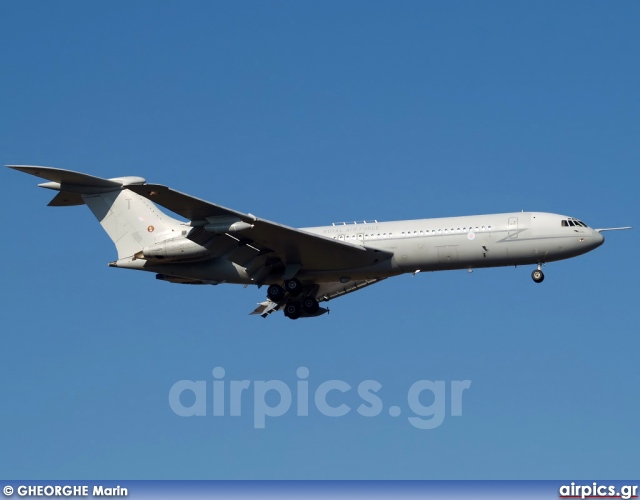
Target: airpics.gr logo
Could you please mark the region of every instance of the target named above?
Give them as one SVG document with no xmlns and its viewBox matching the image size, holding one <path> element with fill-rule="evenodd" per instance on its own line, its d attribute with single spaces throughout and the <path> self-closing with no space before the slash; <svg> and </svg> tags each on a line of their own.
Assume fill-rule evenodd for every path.
<svg viewBox="0 0 640 500">
<path fill-rule="evenodd" d="M 215 367 L 212 372 L 213 380 L 180 380 L 171 387 L 168 397 L 170 409 L 177 415 L 183 417 L 203 417 L 210 414 L 214 417 L 240 417 L 249 404 L 253 404 L 253 426 L 257 429 L 265 429 L 267 417 L 273 418 L 285 415 L 295 406 L 295 416 L 307 418 L 312 410 L 326 417 L 342 417 L 353 411 L 362 417 L 375 417 L 381 415 L 385 408 L 391 417 L 400 417 L 404 411 L 401 406 L 392 405 L 387 407 L 378 393 L 382 388 L 382 384 L 375 380 L 363 380 L 355 387 L 342 380 L 329 380 L 309 386 L 309 368 L 299 367 L 296 372 L 297 378 L 294 389 L 283 380 L 225 380 L 226 371 L 221 367 Z M 470 388 L 471 380 L 456 380 L 448 382 L 441 380 L 419 380 L 411 384 L 406 393 L 406 402 L 411 414 L 406 420 L 417 429 L 435 429 L 445 421 L 448 400 L 450 416 L 462 416 L 462 399 L 464 391 Z"/>
<path fill-rule="evenodd" d="M 624 500 L 638 498 L 638 485 L 622 485 L 618 487 L 611 484 L 599 484 L 596 482 L 589 484 L 577 484 L 573 482 L 569 485 L 562 485 L 559 489 L 559 498 L 578 498 L 582 499 L 591 498 L 618 498 Z"/>
</svg>

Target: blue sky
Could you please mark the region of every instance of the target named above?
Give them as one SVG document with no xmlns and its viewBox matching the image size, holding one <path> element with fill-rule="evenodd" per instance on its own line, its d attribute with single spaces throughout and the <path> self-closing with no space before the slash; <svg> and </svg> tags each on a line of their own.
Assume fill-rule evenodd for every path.
<svg viewBox="0 0 640 500">
<path fill-rule="evenodd" d="M 412 478 L 416 479 L 621 478 L 637 476 L 640 371 L 637 362 L 638 230 L 608 234 L 605 245 L 586 256 L 545 266 L 546 282 L 535 286 L 526 267 L 402 276 L 332 302 L 330 314 L 310 321 L 248 316 L 265 291 L 235 286 L 191 287 L 157 282 L 153 275 L 108 268 L 116 250 L 86 207 L 46 208 L 52 192 L 36 189 L 37 179 L 3 168 L 1 210 L 4 236 L 0 384 L 0 469 L 6 478 L 234 479 L 239 478 Z M 640 43 L 638 2 L 26 2 L 0 4 L 0 163 L 47 165 L 108 177 L 136 175 L 245 212 L 293 226 L 311 226 L 356 219 L 386 220 L 528 210 L 575 215 L 593 227 L 638 225 Z M 312 410 L 307 418 L 289 412 L 254 430 L 251 401 L 241 417 L 178 417 L 168 405 L 169 390 L 179 379 L 211 381 L 214 367 L 224 367 L 227 380 L 280 380 L 294 388 L 297 368 L 308 367 L 311 390 L 326 380 L 341 379 L 355 388 L 364 379 L 378 380 L 385 409 L 377 418 L 357 415 L 357 394 L 332 395 L 355 408 L 345 417 L 331 418 Z M 437 429 L 419 430 L 408 424 L 407 388 L 420 380 L 472 380 L 463 398 L 463 416 L 448 416 Z M 387 413 L 392 404 L 402 408 L 400 418 Z"/>
</svg>

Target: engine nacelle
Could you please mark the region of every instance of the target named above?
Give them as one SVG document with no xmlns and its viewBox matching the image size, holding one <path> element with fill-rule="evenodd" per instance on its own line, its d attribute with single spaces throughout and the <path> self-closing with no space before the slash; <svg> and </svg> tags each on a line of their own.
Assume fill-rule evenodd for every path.
<svg viewBox="0 0 640 500">
<path fill-rule="evenodd" d="M 179 238 L 162 242 L 157 244 L 144 247 L 140 255 L 136 255 L 137 258 L 174 260 L 179 259 L 190 259 L 207 256 L 209 252 L 207 248 L 186 238 Z"/>
</svg>

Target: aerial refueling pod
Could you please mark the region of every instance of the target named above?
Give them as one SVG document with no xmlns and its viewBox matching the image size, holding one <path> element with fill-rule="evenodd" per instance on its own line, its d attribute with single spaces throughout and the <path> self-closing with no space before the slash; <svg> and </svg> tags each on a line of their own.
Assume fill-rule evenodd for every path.
<svg viewBox="0 0 640 500">
<path fill-rule="evenodd" d="M 236 221 L 238 222 L 233 222 L 211 223 L 204 225 L 204 230 L 211 233 L 218 234 L 230 233 L 239 232 L 253 227 L 253 225 L 242 221 Z"/>
</svg>

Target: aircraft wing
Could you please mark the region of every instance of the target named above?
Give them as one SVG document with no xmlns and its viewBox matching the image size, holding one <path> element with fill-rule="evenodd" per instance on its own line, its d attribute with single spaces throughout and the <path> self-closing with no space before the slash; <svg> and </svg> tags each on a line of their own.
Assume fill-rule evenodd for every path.
<svg viewBox="0 0 640 500">
<path fill-rule="evenodd" d="M 204 224 L 216 218 L 230 218 L 244 222 L 252 226 L 239 232 L 226 235 L 235 240 L 235 249 L 230 250 L 231 260 L 243 265 L 255 257 L 262 256 L 280 261 L 287 269 L 285 273 L 295 273 L 300 269 L 315 271 L 351 269 L 369 266 L 393 257 L 391 253 L 372 249 L 312 233 L 266 220 L 212 203 L 157 184 L 126 186 L 131 190 L 155 203 L 196 223 Z"/>
</svg>

